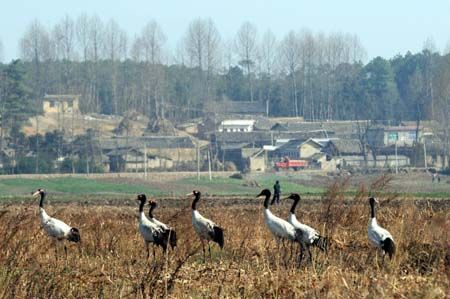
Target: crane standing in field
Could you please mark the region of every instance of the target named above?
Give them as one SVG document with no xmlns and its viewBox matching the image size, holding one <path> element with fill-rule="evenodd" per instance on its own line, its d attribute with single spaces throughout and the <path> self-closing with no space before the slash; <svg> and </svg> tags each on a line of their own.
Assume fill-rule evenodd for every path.
<svg viewBox="0 0 450 299">
<path fill-rule="evenodd" d="M 177 239 L 175 230 L 169 226 L 157 220 L 153 215 L 153 211 L 157 206 L 157 202 L 153 200 L 150 200 L 149 203 L 150 208 L 149 209 L 149 220 L 155 224 L 160 227 L 160 228 L 163 232 L 163 234 L 168 234 L 169 236 L 169 243 L 172 249 L 177 246 Z"/>
<path fill-rule="evenodd" d="M 383 260 L 386 253 L 388 254 L 391 260 L 394 254 L 395 254 L 396 248 L 394 240 L 391 234 L 385 229 L 378 225 L 375 214 L 375 205 L 378 201 L 374 197 L 370 197 L 369 202 L 371 214 L 369 221 L 368 228 L 368 238 L 373 245 L 378 248 L 382 250 L 383 254 Z"/>
<path fill-rule="evenodd" d="M 144 206 L 147 200 L 146 194 L 139 194 L 136 199 L 140 202 L 139 207 L 139 229 L 140 233 L 144 240 L 146 246 L 147 254 L 147 260 L 149 257 L 149 244 L 151 243 L 158 246 L 162 247 L 163 251 L 165 252 L 167 248 L 169 237 L 169 231 L 165 231 L 159 226 L 147 218 L 144 213 Z M 155 250 L 153 246 L 153 256 L 155 259 Z"/>
<path fill-rule="evenodd" d="M 46 194 L 44 189 L 40 188 L 31 195 L 36 196 L 40 195 L 39 212 L 40 221 L 43 229 L 55 242 L 55 251 L 56 259 L 58 258 L 57 251 L 57 241 L 61 241 L 66 240 L 77 243 L 81 241 L 79 230 L 77 228 L 71 227 L 62 221 L 55 218 L 49 216 L 46 212 L 44 208 L 44 201 Z M 65 254 L 67 260 L 67 248 L 65 244 L 64 246 Z"/>
<path fill-rule="evenodd" d="M 293 193 L 287 198 L 293 200 L 293 203 L 291 207 L 290 212 L 288 219 L 288 222 L 294 226 L 294 227 L 302 232 L 302 236 L 303 242 L 306 246 L 311 262 L 312 262 L 312 256 L 310 248 L 312 246 L 318 247 L 321 251 L 327 251 L 328 247 L 328 242 L 329 244 L 328 238 L 323 237 L 313 228 L 309 226 L 298 221 L 295 214 L 295 210 L 297 205 L 301 199 L 298 193 Z"/>
<path fill-rule="evenodd" d="M 224 236 L 223 229 L 217 225 L 212 221 L 202 216 L 197 210 L 197 204 L 201 196 L 201 192 L 195 189 L 193 192 L 187 195 L 195 197 L 194 198 L 191 205 L 192 211 L 192 223 L 195 231 L 199 237 L 202 244 L 203 253 L 204 257 L 204 261 L 206 261 L 206 257 L 205 246 L 204 242 L 206 241 L 208 245 L 209 254 L 211 259 L 211 252 L 210 241 L 216 242 L 220 247 L 222 249 L 224 245 Z"/>
<path fill-rule="evenodd" d="M 269 208 L 269 204 L 271 193 L 269 189 L 265 189 L 260 192 L 257 197 L 265 196 L 264 204 L 264 219 L 267 226 L 276 239 L 278 244 L 280 240 L 288 240 L 292 242 L 300 243 L 301 252 L 299 260 L 299 264 L 302 261 L 304 252 L 305 245 L 303 241 L 302 231 L 296 228 L 291 224 L 285 220 L 273 215 Z"/>
</svg>

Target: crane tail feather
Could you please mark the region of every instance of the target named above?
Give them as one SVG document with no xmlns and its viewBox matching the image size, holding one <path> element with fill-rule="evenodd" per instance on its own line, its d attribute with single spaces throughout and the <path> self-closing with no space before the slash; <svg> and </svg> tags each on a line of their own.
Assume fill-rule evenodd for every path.
<svg viewBox="0 0 450 299">
<path fill-rule="evenodd" d="M 169 243 L 172 249 L 177 246 L 177 238 L 175 230 L 171 229 L 169 231 Z"/>
<path fill-rule="evenodd" d="M 319 237 L 318 238 L 314 240 L 313 245 L 317 247 L 321 250 L 327 252 L 330 244 L 330 240 L 328 237 L 324 237 L 319 235 Z"/>
<path fill-rule="evenodd" d="M 382 248 L 384 252 L 388 254 L 390 259 L 392 259 L 392 256 L 395 254 L 396 248 L 394 241 L 390 238 L 386 238 L 382 243 L 381 248 Z"/>
<path fill-rule="evenodd" d="M 225 247 L 224 246 L 224 238 L 223 229 L 217 226 L 214 226 L 213 229 L 214 230 L 213 241 L 217 243 L 220 247 L 221 248 Z"/>
<path fill-rule="evenodd" d="M 79 231 L 77 228 L 71 228 L 67 237 L 67 240 L 73 242 L 77 243 L 81 241 L 81 239 Z"/>
</svg>

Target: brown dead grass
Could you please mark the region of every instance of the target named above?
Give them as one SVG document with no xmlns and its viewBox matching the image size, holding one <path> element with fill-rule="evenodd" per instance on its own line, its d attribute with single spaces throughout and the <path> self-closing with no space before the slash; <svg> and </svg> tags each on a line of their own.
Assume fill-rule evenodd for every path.
<svg viewBox="0 0 450 299">
<path fill-rule="evenodd" d="M 213 246 L 213 260 L 203 263 L 200 245 L 191 227 L 189 203 L 183 200 L 177 207 L 166 208 L 162 205 L 156 212 L 157 217 L 175 227 L 179 237 L 179 247 L 168 253 L 168 263 L 158 249 L 156 261 L 146 261 L 143 243 L 137 229 L 137 207 L 62 205 L 47 207 L 47 212 L 79 228 L 82 236 L 82 245 L 68 244 L 68 260 L 64 258 L 63 246 L 59 247 L 59 260 L 55 261 L 54 246 L 39 226 L 36 201 L 20 205 L 4 206 L 0 211 L 0 298 L 13 298 L 249 298 L 444 298 L 450 293 L 449 212 L 448 207 L 436 209 L 431 206 L 417 207 L 409 201 L 380 198 L 379 223 L 389 229 L 397 242 L 398 251 L 394 260 L 383 264 L 372 256 L 376 251 L 368 244 L 366 231 L 368 218 L 367 194 L 383 187 L 383 179 L 369 188 L 363 187 L 351 202 L 342 195 L 347 182 L 338 182 L 330 188 L 320 204 L 301 204 L 297 216 L 331 238 L 332 244 L 328 254 L 316 253 L 314 266 L 305 261 L 299 269 L 293 260 L 277 252 L 276 244 L 265 227 L 262 215 L 262 204 L 252 201 L 226 205 L 205 198 L 199 207 L 202 214 L 213 219 L 225 229 L 225 248 L 222 252 Z M 288 213 L 287 202 L 273 209 L 274 213 L 286 218 Z"/>
</svg>

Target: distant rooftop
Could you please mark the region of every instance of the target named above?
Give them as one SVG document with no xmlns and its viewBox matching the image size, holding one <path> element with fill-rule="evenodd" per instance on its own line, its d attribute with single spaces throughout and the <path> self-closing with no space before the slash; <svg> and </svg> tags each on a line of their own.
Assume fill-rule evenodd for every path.
<svg viewBox="0 0 450 299">
<path fill-rule="evenodd" d="M 48 100 L 63 101 L 74 101 L 72 100 L 77 99 L 82 96 L 78 94 L 71 95 L 69 94 L 60 94 L 62 95 L 57 94 L 53 94 L 49 95 L 47 93 L 44 97 L 44 100 Z"/>
</svg>

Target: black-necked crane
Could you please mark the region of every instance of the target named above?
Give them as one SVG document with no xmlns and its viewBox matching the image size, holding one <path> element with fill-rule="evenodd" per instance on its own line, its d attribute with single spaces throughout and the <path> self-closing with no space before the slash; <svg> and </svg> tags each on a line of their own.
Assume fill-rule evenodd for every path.
<svg viewBox="0 0 450 299">
<path fill-rule="evenodd" d="M 139 194 L 136 199 L 140 202 L 139 207 L 139 229 L 140 233 L 144 240 L 146 246 L 147 254 L 147 260 L 149 257 L 149 247 L 150 243 L 162 247 L 163 251 L 165 252 L 167 248 L 169 237 L 169 233 L 164 231 L 157 225 L 146 217 L 144 211 L 144 206 L 147 200 L 146 194 Z M 153 255 L 155 258 L 155 251 L 153 246 Z"/>
<path fill-rule="evenodd" d="M 208 245 L 209 254 L 211 259 L 211 252 L 210 241 L 216 242 L 220 247 L 222 249 L 224 245 L 224 236 L 223 229 L 217 225 L 212 221 L 202 216 L 197 210 L 197 204 L 201 197 L 201 191 L 195 190 L 191 193 L 187 195 L 194 196 L 191 207 L 192 209 L 192 223 L 195 231 L 200 239 L 202 246 L 204 258 L 204 261 L 206 261 L 206 257 L 205 246 L 204 242 L 206 241 Z"/>
<path fill-rule="evenodd" d="M 394 240 L 391 234 L 385 229 L 378 225 L 376 218 L 375 211 L 375 204 L 379 202 L 373 197 L 370 197 L 369 200 L 371 214 L 370 219 L 368 225 L 368 237 L 371 243 L 376 247 L 382 250 L 383 254 L 383 261 L 385 254 L 388 254 L 390 259 L 392 259 L 392 256 L 395 254 L 396 248 Z"/>
<path fill-rule="evenodd" d="M 303 242 L 302 231 L 298 230 L 291 224 L 285 220 L 274 215 L 272 213 L 269 208 L 269 204 L 271 193 L 269 189 L 263 189 L 257 197 L 265 196 L 264 205 L 264 219 L 267 226 L 272 234 L 276 239 L 278 244 L 280 240 L 288 240 L 294 242 L 299 243 L 301 248 L 300 262 L 302 261 L 305 244 Z"/>
<path fill-rule="evenodd" d="M 39 212 L 40 220 L 42 227 L 47 234 L 55 241 L 55 254 L 57 259 L 57 245 L 56 241 L 61 241 L 66 240 L 77 243 L 81 241 L 79 229 L 70 226 L 58 219 L 49 216 L 46 212 L 44 208 L 44 202 L 46 194 L 45 190 L 41 188 L 33 193 L 33 196 L 37 196 L 40 195 Z M 64 244 L 65 255 L 67 259 L 67 248 Z"/>
<path fill-rule="evenodd" d="M 157 202 L 153 200 L 149 200 L 149 207 L 150 205 L 148 216 L 149 214 L 149 220 L 161 228 L 165 233 L 169 235 L 169 243 L 172 249 L 177 246 L 177 239 L 175 230 L 173 228 L 158 220 L 153 216 L 153 211 L 157 206 Z"/>
<path fill-rule="evenodd" d="M 328 248 L 328 239 L 322 236 L 313 228 L 305 224 L 304 224 L 297 220 L 295 213 L 296 206 L 297 206 L 301 199 L 300 195 L 296 193 L 292 193 L 288 198 L 293 200 L 293 203 L 291 207 L 290 212 L 288 219 L 288 222 L 294 226 L 298 230 L 302 231 L 302 236 L 303 242 L 306 246 L 311 261 L 312 261 L 312 257 L 310 249 L 310 246 L 315 246 L 325 252 Z"/>
</svg>

